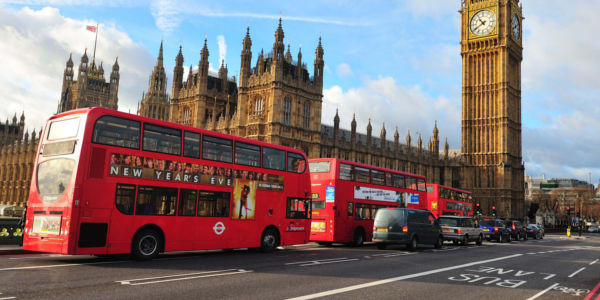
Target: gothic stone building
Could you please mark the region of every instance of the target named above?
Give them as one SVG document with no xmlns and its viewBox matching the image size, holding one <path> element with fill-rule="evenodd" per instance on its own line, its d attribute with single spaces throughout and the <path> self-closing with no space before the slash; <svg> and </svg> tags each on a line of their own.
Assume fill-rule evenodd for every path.
<svg viewBox="0 0 600 300">
<path fill-rule="evenodd" d="M 321 123 L 324 53 L 320 38 L 314 54 L 313 77 L 309 75 L 300 50 L 295 61 L 292 57 L 289 46 L 286 53 L 281 19 L 275 33 L 275 41 L 271 52 L 266 54 L 261 50 L 254 67 L 251 48 L 252 43 L 248 29 L 244 38 L 238 87 L 233 79 L 227 77 L 227 67 L 222 63 L 217 77 L 208 73 L 208 52 L 205 39 L 197 71 L 190 68 L 187 81 L 183 81 L 183 57 L 180 51 L 176 59 L 169 116 L 170 121 L 302 149 L 310 157 L 335 157 L 425 175 L 429 181 L 473 191 L 473 198 L 481 204 L 483 214 L 490 214 L 492 206 L 496 206 L 500 217 L 524 217 L 524 167 L 522 162 L 521 113 L 522 11 L 518 0 L 463 0 L 461 6 L 462 106 L 462 141 L 460 154 L 451 156 L 447 141 L 441 154 L 437 123 L 425 148 L 420 134 L 414 147 L 409 131 L 405 143 L 401 143 L 397 127 L 393 139 L 388 141 L 384 124 L 378 137 L 373 137 L 370 120 L 365 135 L 357 132 L 355 119 L 350 123 L 351 130 L 340 129 L 340 118 L 336 111 L 333 127 Z M 155 69 L 151 78 L 160 78 L 158 82 L 166 78 L 159 67 Z M 163 86 L 154 84 L 150 89 L 159 86 L 161 93 L 167 94 Z M 162 51 L 156 64 L 162 66 Z M 169 98 L 161 95 L 161 101 L 166 104 Z M 140 114 L 151 115 L 141 110 Z"/>
<path fill-rule="evenodd" d="M 157 62 L 152 73 L 148 92 L 141 102 L 138 114 L 155 117 L 149 107 L 170 106 L 170 121 L 302 149 L 310 157 L 337 157 L 353 161 L 426 175 L 430 181 L 456 187 L 460 185 L 459 169 L 461 165 L 459 157 L 450 154 L 447 141 L 441 154 L 439 149 L 440 143 L 437 124 L 428 145 L 424 146 L 420 134 L 415 146 L 411 141 L 410 131 L 406 137 L 406 144 L 400 142 L 397 127 L 392 141 L 387 139 L 385 125 L 378 138 L 373 136 L 370 122 L 366 129 L 367 135 L 357 132 L 356 121 L 353 117 L 350 130 L 340 129 L 340 118 L 336 111 L 333 127 L 321 123 L 324 57 L 324 51 L 319 37 L 313 64 L 313 76 L 310 76 L 300 49 L 294 60 L 289 47 L 285 49 L 283 28 L 280 20 L 274 36 L 275 40 L 270 54 L 260 50 L 256 63 L 252 65 L 252 43 L 248 29 L 242 42 L 241 63 L 238 88 L 234 78 L 227 78 L 227 67 L 222 62 L 218 74 L 210 74 L 208 70 L 209 53 L 205 39 L 196 71 L 190 66 L 187 81 L 183 81 L 183 56 L 180 50 L 175 60 L 172 95 L 169 103 L 164 86 L 162 42 Z M 147 94 L 158 95 L 152 98 Z"/>
<path fill-rule="evenodd" d="M 464 176 L 461 186 L 473 192 L 473 198 L 479 201 L 484 213 L 489 212 L 491 207 L 495 205 L 500 216 L 524 216 L 524 166 L 522 162 L 521 113 L 521 81 L 522 41 L 522 10 L 518 0 L 464 0 L 461 9 L 461 51 L 463 71 L 462 88 L 462 158 L 464 165 L 463 172 Z"/>
<path fill-rule="evenodd" d="M 30 137 L 29 133 L 24 131 L 25 123 L 25 118 L 23 113 L 18 124 L 16 113 L 10 124 L 8 118 L 4 124 L 0 123 L 0 204 L 9 205 L 15 205 L 23 207 L 26 203 L 30 186 L 31 176 L 39 139 L 34 130 Z"/>
<path fill-rule="evenodd" d="M 104 70 L 101 61 L 100 66 L 96 65 L 94 57 L 92 63 L 88 64 L 87 48 L 81 59 L 77 74 L 77 78 L 75 81 L 72 57 L 71 54 L 68 60 L 64 72 L 60 101 L 57 109 L 57 113 L 84 107 L 92 107 L 96 106 L 114 109 L 118 109 L 118 89 L 120 76 L 119 71 L 118 58 L 116 59 L 111 71 L 109 83 L 105 81 Z"/>
</svg>

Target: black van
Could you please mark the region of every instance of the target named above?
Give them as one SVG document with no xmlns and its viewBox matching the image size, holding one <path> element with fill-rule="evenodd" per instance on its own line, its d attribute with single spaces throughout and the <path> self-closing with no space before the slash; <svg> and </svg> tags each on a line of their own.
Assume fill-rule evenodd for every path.
<svg viewBox="0 0 600 300">
<path fill-rule="evenodd" d="M 379 249 L 385 249 L 388 244 L 405 244 L 409 250 L 415 250 L 418 244 L 430 244 L 439 250 L 443 245 L 443 237 L 441 228 L 437 220 L 432 213 L 426 210 L 401 208 L 387 208 L 378 210 L 374 220 L 373 235 L 373 240 Z"/>
</svg>

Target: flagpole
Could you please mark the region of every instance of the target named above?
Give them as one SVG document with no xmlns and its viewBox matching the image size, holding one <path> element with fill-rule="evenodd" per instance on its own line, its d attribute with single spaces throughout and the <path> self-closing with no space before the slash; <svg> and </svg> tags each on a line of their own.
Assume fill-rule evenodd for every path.
<svg viewBox="0 0 600 300">
<path fill-rule="evenodd" d="M 99 29 L 99 24 L 97 24 L 95 34 L 96 32 L 94 47 L 93 58 L 93 62 L 95 66 L 95 56 L 97 40 L 97 37 Z"/>
</svg>

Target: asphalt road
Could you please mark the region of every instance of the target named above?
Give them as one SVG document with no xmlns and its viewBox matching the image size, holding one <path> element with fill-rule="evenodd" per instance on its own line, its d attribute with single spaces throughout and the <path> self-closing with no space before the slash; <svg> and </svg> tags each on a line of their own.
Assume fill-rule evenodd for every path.
<svg viewBox="0 0 600 300">
<path fill-rule="evenodd" d="M 487 242 L 480 246 L 457 246 L 447 243 L 439 250 L 423 245 L 414 253 L 399 246 L 380 251 L 373 245 L 357 248 L 342 246 L 322 247 L 312 244 L 291 247 L 271 253 L 259 253 L 246 250 L 175 253 L 166 254 L 153 261 L 143 262 L 130 261 L 127 257 L 64 256 L 47 254 L 22 254 L 0 255 L 0 299 L 178 299 L 182 298 L 205 299 L 310 299 L 322 297 L 329 299 L 427 299 L 455 297 L 465 299 L 598 299 L 600 292 L 600 234 L 587 234 L 582 239 L 551 235 L 542 240 L 529 240 L 502 244 Z"/>
</svg>

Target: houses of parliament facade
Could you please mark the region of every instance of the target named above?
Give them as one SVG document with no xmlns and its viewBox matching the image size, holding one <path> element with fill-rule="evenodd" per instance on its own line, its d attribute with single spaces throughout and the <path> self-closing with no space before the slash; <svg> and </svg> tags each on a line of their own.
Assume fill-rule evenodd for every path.
<svg viewBox="0 0 600 300">
<path fill-rule="evenodd" d="M 175 59 L 172 88 L 169 95 L 167 88 L 167 76 L 163 63 L 163 46 L 161 42 L 157 60 L 149 79 L 149 85 L 138 105 L 138 114 L 154 118 L 301 149 L 310 157 L 336 157 L 352 161 L 423 175 L 431 182 L 472 191 L 474 200 L 480 204 L 484 214 L 491 214 L 491 206 L 496 206 L 499 216 L 524 217 L 524 172 L 521 153 L 521 122 L 520 67 L 522 58 L 521 27 L 521 11 L 518 0 L 463 0 L 461 6 L 461 53 L 463 65 L 462 96 L 462 142 L 460 151 L 450 149 L 446 140 L 441 148 L 437 123 L 425 146 L 421 135 L 413 137 L 409 131 L 401 140 L 398 128 L 394 129 L 393 138 L 389 138 L 384 123 L 380 128 L 379 135 L 374 135 L 370 119 L 365 133 L 358 133 L 355 116 L 350 120 L 350 129 L 343 129 L 337 110 L 333 120 L 333 126 L 322 124 L 324 52 L 320 37 L 316 46 L 311 76 L 300 49 L 294 58 L 288 45 L 286 49 L 281 18 L 275 32 L 272 50 L 266 53 L 262 49 L 254 60 L 249 27 L 242 41 L 239 81 L 229 76 L 227 67 L 223 61 L 217 73 L 209 72 L 209 54 L 206 38 L 196 68 L 190 66 L 184 79 L 184 59 L 181 48 Z M 107 107 L 117 103 L 113 87 L 118 89 L 118 63 L 104 91 Z M 59 109 L 82 107 L 71 99 L 68 106 L 63 104 L 66 92 L 64 83 Z M 69 68 L 73 67 L 69 57 L 63 81 L 67 80 Z M 71 93 L 72 98 L 82 97 L 85 93 Z M 489 24 L 481 31 L 481 23 Z M 19 200 L 10 203 L 20 203 L 26 199 Z"/>
</svg>

